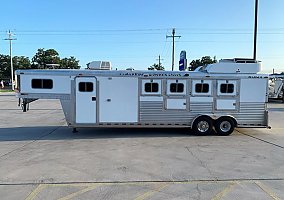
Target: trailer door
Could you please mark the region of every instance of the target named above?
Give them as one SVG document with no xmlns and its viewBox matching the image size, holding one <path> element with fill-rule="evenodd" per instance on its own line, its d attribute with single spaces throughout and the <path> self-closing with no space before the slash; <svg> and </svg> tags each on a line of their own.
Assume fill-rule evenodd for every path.
<svg viewBox="0 0 284 200">
<path fill-rule="evenodd" d="M 75 79 L 76 85 L 76 103 L 75 101 L 76 109 L 75 117 L 76 119 L 76 123 L 96 123 L 96 103 L 97 99 L 96 92 L 96 78 L 94 77 L 78 77 Z"/>
</svg>

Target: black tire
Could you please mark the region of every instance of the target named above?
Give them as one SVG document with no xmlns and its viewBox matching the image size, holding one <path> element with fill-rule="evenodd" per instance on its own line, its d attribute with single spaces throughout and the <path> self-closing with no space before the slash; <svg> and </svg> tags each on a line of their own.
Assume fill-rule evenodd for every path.
<svg viewBox="0 0 284 200">
<path fill-rule="evenodd" d="M 235 126 L 235 124 L 232 118 L 228 117 L 222 117 L 218 119 L 217 119 L 215 123 L 214 127 L 217 133 L 218 134 L 222 136 L 227 136 L 231 134 L 234 130 Z"/>
<path fill-rule="evenodd" d="M 199 117 L 195 120 L 193 124 L 192 129 L 193 130 L 195 135 L 207 135 L 211 133 L 213 128 L 213 122 L 211 118 L 206 116 L 201 116 Z"/>
</svg>

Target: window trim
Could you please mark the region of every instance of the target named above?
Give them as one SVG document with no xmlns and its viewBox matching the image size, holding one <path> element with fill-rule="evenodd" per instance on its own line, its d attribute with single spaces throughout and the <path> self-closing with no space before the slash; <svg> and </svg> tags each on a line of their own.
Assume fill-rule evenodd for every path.
<svg viewBox="0 0 284 200">
<path fill-rule="evenodd" d="M 212 91 L 214 84 L 214 80 L 212 79 L 192 79 L 191 84 L 191 96 L 199 96 L 203 97 L 201 96 L 212 97 L 213 95 L 213 91 Z M 208 86 L 208 92 L 206 93 L 195 92 L 197 91 L 195 90 L 196 84 L 197 84 L 208 84 L 209 88 Z"/>
<path fill-rule="evenodd" d="M 162 95 L 163 83 L 161 79 L 149 78 L 141 78 L 139 84 L 139 88 L 141 96 L 160 96 Z M 145 92 L 144 87 L 145 89 L 145 83 L 150 83 L 148 82 L 157 83 L 158 83 L 158 92 Z"/>
<path fill-rule="evenodd" d="M 171 96 L 183 96 L 188 95 L 186 94 L 190 91 L 188 91 L 189 83 L 187 79 L 178 78 L 172 79 L 168 78 L 170 79 L 166 79 L 165 90 L 166 88 L 166 95 Z M 175 83 L 182 84 L 183 84 L 183 92 L 171 92 L 170 88 L 172 83 L 177 84 Z"/>
<path fill-rule="evenodd" d="M 239 88 L 238 90 L 239 82 L 239 81 L 235 79 L 225 79 L 221 80 L 217 80 L 217 96 L 237 96 L 238 94 Z M 234 86 L 234 91 L 231 93 L 221 93 L 221 85 L 224 84 L 233 84 Z"/>
</svg>

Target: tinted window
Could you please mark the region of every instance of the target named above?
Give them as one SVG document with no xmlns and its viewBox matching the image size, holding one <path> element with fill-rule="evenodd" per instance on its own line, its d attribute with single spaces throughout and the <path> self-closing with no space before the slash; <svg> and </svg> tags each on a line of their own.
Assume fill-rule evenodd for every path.
<svg viewBox="0 0 284 200">
<path fill-rule="evenodd" d="M 198 93 L 208 93 L 209 91 L 209 84 L 205 83 L 206 84 L 198 83 L 195 85 L 195 92 Z"/>
<path fill-rule="evenodd" d="M 151 83 L 145 83 L 145 89 L 144 87 L 146 93 L 147 92 L 151 92 L 151 86 L 152 88 Z"/>
<path fill-rule="evenodd" d="M 221 84 L 220 88 L 220 92 L 223 93 L 233 93 L 234 91 L 234 84 Z"/>
<path fill-rule="evenodd" d="M 20 75 L 17 75 L 17 84 L 16 82 L 17 86 L 16 85 L 17 88 L 15 89 L 20 90 L 21 87 L 20 82 Z"/>
<path fill-rule="evenodd" d="M 147 92 L 158 92 L 159 88 L 157 87 L 159 87 L 158 83 L 145 83 L 145 89 L 144 87 L 146 93 Z"/>
<path fill-rule="evenodd" d="M 93 90 L 93 83 L 91 82 L 80 82 L 79 85 L 79 91 L 82 92 L 92 92 Z"/>
<path fill-rule="evenodd" d="M 152 92 L 158 92 L 158 83 L 152 83 Z"/>
<path fill-rule="evenodd" d="M 184 84 L 182 83 L 171 83 L 170 86 L 170 92 L 173 93 L 183 93 L 184 89 Z"/>
<path fill-rule="evenodd" d="M 50 79 L 32 79 L 32 88 L 37 89 L 52 89 L 53 87 L 53 81 Z"/>
</svg>

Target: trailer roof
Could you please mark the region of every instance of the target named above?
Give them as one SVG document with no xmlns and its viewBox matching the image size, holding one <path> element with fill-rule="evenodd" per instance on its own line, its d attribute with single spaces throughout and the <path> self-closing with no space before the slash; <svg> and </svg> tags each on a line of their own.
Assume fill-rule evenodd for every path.
<svg viewBox="0 0 284 200">
<path fill-rule="evenodd" d="M 35 69 L 31 70 L 17 70 L 16 73 L 18 75 L 22 74 L 37 75 L 43 75 L 66 76 L 116 76 L 121 77 L 119 76 L 128 77 L 183 77 L 206 76 L 246 76 L 250 75 L 251 76 L 255 75 L 260 76 L 269 76 L 266 74 L 255 74 L 233 73 L 217 73 L 215 74 L 209 73 L 202 71 L 160 71 L 142 70 L 144 71 L 136 70 L 110 70 L 112 71 L 106 70 L 92 70 L 64 69 Z"/>
</svg>

